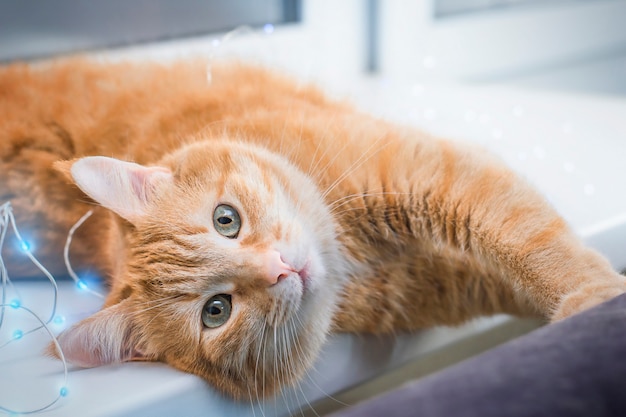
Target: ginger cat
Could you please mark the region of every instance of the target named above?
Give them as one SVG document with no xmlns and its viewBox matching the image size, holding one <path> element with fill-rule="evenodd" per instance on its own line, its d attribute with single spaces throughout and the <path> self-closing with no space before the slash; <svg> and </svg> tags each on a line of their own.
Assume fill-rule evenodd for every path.
<svg viewBox="0 0 626 417">
<path fill-rule="evenodd" d="M 312 363 L 329 332 L 391 333 L 461 323 L 469 318 L 501 312 L 559 320 L 625 291 L 625 282 L 599 254 L 585 247 L 541 196 L 499 162 L 477 150 L 378 120 L 268 71 L 235 64 L 214 66 L 211 84 L 206 80 L 206 63 L 144 64 L 107 64 L 72 60 L 39 66 L 13 65 L 0 69 L 0 202 L 11 200 L 18 222 L 38 240 L 36 255 L 54 274 L 65 274 L 61 253 L 69 228 L 94 204 L 96 213 L 77 231 L 72 248 L 74 266 L 97 269 L 111 286 L 103 309 L 59 335 L 60 343 L 69 361 L 85 367 L 130 360 L 162 361 L 203 378 L 220 390 L 238 399 L 265 397 L 298 380 Z M 34 274 L 8 249 L 3 255 L 13 276 Z"/>
</svg>

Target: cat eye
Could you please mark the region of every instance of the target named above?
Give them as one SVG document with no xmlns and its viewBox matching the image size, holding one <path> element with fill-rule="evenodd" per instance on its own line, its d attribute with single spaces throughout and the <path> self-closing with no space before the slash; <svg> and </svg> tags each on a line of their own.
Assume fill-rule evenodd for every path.
<svg viewBox="0 0 626 417">
<path fill-rule="evenodd" d="M 241 226 L 241 221 L 238 211 L 231 206 L 224 204 L 216 206 L 213 216 L 213 224 L 218 233 L 228 238 L 235 239 L 239 233 Z"/>
<path fill-rule="evenodd" d="M 216 328 L 221 326 L 227 322 L 230 316 L 232 307 L 231 300 L 231 296 L 222 294 L 213 297 L 205 304 L 202 313 L 202 323 L 208 328 Z"/>
</svg>

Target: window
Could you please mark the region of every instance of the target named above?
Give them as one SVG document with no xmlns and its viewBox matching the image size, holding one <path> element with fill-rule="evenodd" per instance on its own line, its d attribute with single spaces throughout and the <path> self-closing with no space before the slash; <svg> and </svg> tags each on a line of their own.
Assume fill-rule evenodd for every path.
<svg viewBox="0 0 626 417">
<path fill-rule="evenodd" d="M 380 40 L 377 46 L 380 70 L 387 75 L 420 78 L 426 80 L 498 81 L 591 59 L 600 59 L 626 50 L 625 0 L 523 0 L 519 1 L 487 0 L 433 0 L 413 1 L 407 0 L 385 1 L 379 0 L 379 23 Z"/>
<path fill-rule="evenodd" d="M 443 18 L 453 16 L 459 14 L 481 12 L 496 10 L 508 9 L 520 7 L 526 7 L 549 6 L 560 3 L 567 2 L 590 1 L 596 0 L 435 0 L 434 7 L 434 15 L 438 18 Z"/>
<path fill-rule="evenodd" d="M 128 44 L 227 31 L 242 25 L 261 27 L 266 24 L 281 24 L 300 21 L 301 0 L 295 0 L 117 0 L 95 1 L 69 0 L 22 0 L 18 1 L 0 0 L 0 61 L 37 58 L 59 54 Z"/>
</svg>

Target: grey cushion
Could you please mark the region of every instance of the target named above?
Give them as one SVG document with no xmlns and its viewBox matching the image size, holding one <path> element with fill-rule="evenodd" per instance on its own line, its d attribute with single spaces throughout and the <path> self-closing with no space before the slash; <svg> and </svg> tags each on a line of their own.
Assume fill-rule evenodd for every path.
<svg viewBox="0 0 626 417">
<path fill-rule="evenodd" d="M 626 295 L 622 295 L 595 308 L 555 324 L 549 325 L 433 375 L 408 384 L 396 390 L 335 414 L 334 417 L 371 416 L 395 417 L 406 416 L 433 417 L 446 416 L 478 417 L 565 416 L 597 417 L 608 416 L 626 416 Z"/>
</svg>

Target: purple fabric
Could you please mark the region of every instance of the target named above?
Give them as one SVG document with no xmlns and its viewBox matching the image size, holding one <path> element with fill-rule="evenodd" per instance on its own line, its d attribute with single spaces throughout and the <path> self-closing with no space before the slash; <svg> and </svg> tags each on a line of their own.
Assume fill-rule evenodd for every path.
<svg viewBox="0 0 626 417">
<path fill-rule="evenodd" d="M 412 416 L 427 417 L 520 417 L 524 416 L 569 417 L 591 417 L 626 416 L 626 295 L 622 295 L 595 308 L 557 323 L 542 328 L 440 372 L 408 384 L 396 390 L 337 413 L 333 417 L 377 416 L 390 417 Z"/>
</svg>

